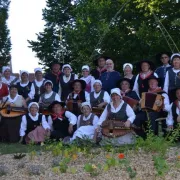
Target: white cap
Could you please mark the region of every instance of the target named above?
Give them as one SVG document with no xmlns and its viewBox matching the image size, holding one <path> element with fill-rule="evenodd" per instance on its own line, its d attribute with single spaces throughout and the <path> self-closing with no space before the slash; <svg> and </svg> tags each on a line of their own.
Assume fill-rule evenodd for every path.
<svg viewBox="0 0 180 180">
<path fill-rule="evenodd" d="M 39 71 L 42 72 L 42 68 L 38 67 L 34 69 L 35 74 L 38 70 Z"/>
<path fill-rule="evenodd" d="M 29 72 L 25 70 L 20 70 L 20 76 L 24 73 L 26 73 L 29 77 Z"/>
<path fill-rule="evenodd" d="M 84 65 L 83 67 L 82 65 L 82 70 L 87 69 L 89 72 L 90 69 L 88 65 Z"/>
<path fill-rule="evenodd" d="M 172 61 L 174 57 L 175 56 L 179 56 L 180 58 L 180 53 L 174 53 L 173 55 L 172 53 L 171 59 L 170 57 L 171 61 Z"/>
<path fill-rule="evenodd" d="M 10 70 L 12 69 L 8 66 L 3 66 L 2 68 L 2 72 L 3 74 L 6 70 Z"/>
<path fill-rule="evenodd" d="M 62 70 L 63 72 L 64 68 L 68 67 L 72 72 L 72 69 L 70 65 L 68 64 L 64 64 L 62 68 Z"/>
<path fill-rule="evenodd" d="M 33 105 L 36 105 L 39 110 L 39 106 L 37 102 L 31 102 L 28 106 L 28 111 L 30 111 L 30 107 Z"/>
<path fill-rule="evenodd" d="M 89 106 L 91 110 L 91 104 L 88 102 L 83 102 L 81 105 L 81 109 L 85 106 Z"/>
<path fill-rule="evenodd" d="M 53 84 L 51 80 L 47 80 L 44 82 L 44 86 L 48 83 L 50 83 L 52 86 L 53 88 Z"/>
<path fill-rule="evenodd" d="M 130 66 L 130 67 L 133 71 L 133 65 L 129 63 L 125 63 L 123 66 L 123 72 L 126 66 Z"/>
<path fill-rule="evenodd" d="M 102 82 L 99 80 L 95 80 L 93 84 L 93 87 L 95 83 L 99 83 L 102 87 Z"/>
<path fill-rule="evenodd" d="M 116 94 L 120 96 L 120 98 L 121 96 L 122 98 L 121 93 L 119 88 L 114 88 L 112 89 L 111 90 L 111 95 L 115 93 Z"/>
</svg>

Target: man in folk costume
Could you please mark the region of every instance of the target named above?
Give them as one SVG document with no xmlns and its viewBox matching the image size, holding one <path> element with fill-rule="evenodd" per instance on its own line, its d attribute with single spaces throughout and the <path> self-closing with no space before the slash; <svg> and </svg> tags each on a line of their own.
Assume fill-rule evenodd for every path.
<svg viewBox="0 0 180 180">
<path fill-rule="evenodd" d="M 98 126 L 96 130 L 98 133 L 101 129 L 101 127 L 105 121 L 110 122 L 114 120 L 121 122 L 123 122 L 125 128 L 130 128 L 130 127 L 133 122 L 135 118 L 135 115 L 133 110 L 129 105 L 125 103 L 122 99 L 121 93 L 119 88 L 115 88 L 111 90 L 111 98 L 112 102 L 108 104 L 100 117 L 99 121 L 98 122 Z M 112 138 L 112 142 L 116 144 L 116 145 L 125 144 L 130 144 L 134 142 L 133 136 L 134 138 L 134 136 L 132 132 L 130 132 L 122 136 L 114 138 Z M 103 130 L 102 133 L 103 135 Z"/>
<path fill-rule="evenodd" d="M 2 75 L 0 72 L 0 105 L 2 103 L 3 99 L 4 98 L 9 94 L 8 87 L 5 83 L 2 82 Z"/>
<path fill-rule="evenodd" d="M 63 75 L 60 76 L 60 77 L 59 93 L 58 93 L 60 96 L 62 101 L 66 101 L 68 96 L 71 91 L 72 93 L 72 89 L 71 84 L 75 79 L 78 79 L 78 76 L 76 74 L 72 73 L 72 69 L 70 65 L 68 64 L 64 64 L 66 65 L 63 65 L 62 69 Z"/>
<path fill-rule="evenodd" d="M 83 77 L 79 78 L 85 81 L 86 82 L 86 86 L 85 91 L 89 93 L 93 91 L 94 91 L 93 85 L 95 80 L 95 78 L 94 77 L 90 75 L 90 69 L 88 65 L 84 65 L 83 67 L 82 65 L 82 73 Z"/>
<path fill-rule="evenodd" d="M 33 101 L 35 102 L 39 102 L 40 95 L 44 93 L 45 91 L 44 85 L 45 79 L 43 78 L 42 69 L 38 67 L 39 68 L 35 68 L 34 70 L 35 76 L 35 80 L 32 82 L 35 88 L 35 93 Z"/>
<path fill-rule="evenodd" d="M 69 139 L 72 141 L 78 138 L 85 139 L 93 139 L 95 134 L 95 129 L 96 129 L 99 118 L 94 114 L 90 111 L 92 111 L 91 106 L 89 102 L 84 102 L 83 104 L 82 102 L 81 109 L 83 114 L 78 116 L 77 126 L 77 130 L 74 133 L 73 137 Z"/>
<path fill-rule="evenodd" d="M 26 143 L 30 143 L 32 141 L 36 143 L 42 142 L 45 140 L 45 136 L 47 136 L 50 132 L 50 128 L 48 124 L 44 115 L 38 113 L 39 107 L 38 103 L 34 102 L 32 102 L 28 105 L 28 109 L 29 113 L 28 113 L 22 117 L 22 120 L 20 128 L 20 142 Z"/>
<path fill-rule="evenodd" d="M 77 79 L 72 82 L 72 87 L 73 91 L 68 95 L 67 102 L 66 100 L 68 110 L 69 110 L 75 114 L 76 115 L 82 114 L 81 113 L 80 107 L 82 102 L 90 101 L 89 92 L 88 94 L 85 90 L 86 86 L 86 82 L 83 80 Z"/>
<path fill-rule="evenodd" d="M 28 71 L 22 70 L 20 72 L 21 81 L 17 83 L 18 93 L 18 94 L 23 96 L 27 104 L 28 104 L 32 101 L 34 97 L 35 91 L 34 84 L 33 86 L 32 82 L 29 81 L 29 75 Z"/>
<path fill-rule="evenodd" d="M 11 68 L 8 66 L 3 66 L 2 69 L 3 78 L 2 76 L 2 82 L 8 85 L 8 86 L 12 85 L 17 84 L 18 81 L 19 83 L 19 79 L 16 77 L 12 75 Z"/>
<path fill-rule="evenodd" d="M 97 58 L 94 62 L 95 66 L 96 64 L 96 69 L 94 69 L 91 71 L 92 77 L 93 75 L 95 79 L 99 79 L 102 73 L 106 72 L 107 71 L 106 68 L 106 60 L 107 58 L 103 56 L 101 56 Z"/>
<path fill-rule="evenodd" d="M 107 92 L 107 91 L 102 90 L 102 84 L 100 80 L 95 80 L 93 85 L 94 89 L 94 91 L 90 93 L 90 103 L 92 107 L 97 107 L 101 108 L 105 107 L 109 102 L 110 104 L 110 97 L 108 93 Z"/>
<path fill-rule="evenodd" d="M 167 71 L 164 84 L 164 90 L 167 94 L 168 93 L 170 100 L 170 102 L 174 102 L 176 100 L 175 91 L 177 87 L 180 87 L 180 53 L 176 53 L 171 56 L 171 60 L 172 68 Z"/>
<path fill-rule="evenodd" d="M 62 139 L 68 136 L 72 136 L 74 131 L 76 130 L 77 117 L 72 113 L 64 108 L 65 107 L 65 103 L 63 102 L 54 101 L 49 107 L 49 112 L 50 110 L 51 114 L 52 115 L 48 116 L 48 123 L 51 128 L 51 133 L 50 137 L 51 139 L 55 139 L 57 140 Z"/>
<path fill-rule="evenodd" d="M 158 135 L 158 123 L 156 120 L 156 119 L 166 117 L 169 110 L 170 106 L 169 98 L 166 92 L 161 89 L 161 87 L 159 87 L 160 81 L 160 79 L 155 76 L 151 76 L 150 78 L 146 79 L 145 84 L 147 84 L 148 89 L 147 93 L 150 93 L 155 95 L 158 94 L 162 96 L 162 101 L 160 100 L 156 100 L 156 98 L 154 103 L 153 100 L 154 98 L 151 96 L 147 97 L 147 98 L 144 103 L 148 102 L 148 104 L 152 103 L 154 107 L 155 104 L 158 108 L 159 106 L 159 110 L 155 110 L 151 109 L 151 110 L 145 108 L 146 111 L 142 111 L 136 115 L 136 118 L 134 122 L 135 125 L 140 127 L 144 126 L 145 129 L 147 129 L 147 121 L 150 120 L 150 127 L 152 131 L 153 131 L 155 135 Z M 163 129 L 163 132 L 166 133 L 164 130 L 166 128 L 165 121 L 164 121 L 162 125 Z M 145 138 L 146 135 L 142 133 L 143 137 Z M 140 102 L 141 104 L 142 102 L 142 98 Z"/>
<path fill-rule="evenodd" d="M 164 84 L 166 73 L 168 70 L 172 68 L 170 64 L 169 63 L 171 54 L 170 56 L 170 53 L 166 52 L 163 52 L 156 55 L 157 62 L 158 61 L 160 60 L 162 62 L 162 66 L 158 67 L 155 71 L 160 79 L 161 80 L 161 84 L 160 85 L 162 89 L 164 88 Z"/>
<path fill-rule="evenodd" d="M 177 128 L 178 123 L 180 123 L 180 87 L 178 87 L 175 92 L 176 94 L 176 98 L 177 98 L 172 104 L 171 102 L 169 113 L 168 111 L 168 115 L 166 119 L 166 122 L 168 129 L 172 130 Z"/>
<path fill-rule="evenodd" d="M 57 61 L 53 61 L 51 64 L 51 72 L 50 72 L 45 75 L 45 79 L 52 81 L 53 85 L 53 91 L 57 93 L 58 93 L 59 89 L 59 85 L 60 79 L 61 74 L 62 74 L 60 70 L 61 66 L 61 64 Z"/>
<path fill-rule="evenodd" d="M 145 84 L 144 86 L 144 80 L 152 76 L 154 76 L 158 77 L 158 75 L 152 70 L 154 70 L 154 66 L 153 62 L 146 60 L 142 60 L 144 61 L 141 61 L 137 63 L 136 62 L 136 67 L 139 73 L 136 77 L 133 89 L 141 99 L 141 96 L 142 92 L 147 92 L 148 88 Z"/>
<path fill-rule="evenodd" d="M 53 91 L 53 85 L 52 81 L 48 80 L 47 79 L 44 83 L 45 92 L 40 96 L 39 101 L 39 105 L 41 109 L 47 109 L 50 104 L 54 101 L 59 101 L 59 102 L 61 101 L 60 97 L 57 93 Z"/>
</svg>

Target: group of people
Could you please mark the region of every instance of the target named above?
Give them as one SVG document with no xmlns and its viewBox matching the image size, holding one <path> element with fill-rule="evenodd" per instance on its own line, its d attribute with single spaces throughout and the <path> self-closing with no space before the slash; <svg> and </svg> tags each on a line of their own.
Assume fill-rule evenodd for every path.
<svg viewBox="0 0 180 180">
<path fill-rule="evenodd" d="M 65 64 L 61 67 L 61 63 L 54 61 L 51 65 L 51 72 L 44 75 L 41 68 L 34 68 L 34 74 L 35 78 L 31 83 L 29 80 L 29 73 L 24 70 L 20 70 L 20 79 L 12 75 L 10 67 L 4 66 L 0 75 L 0 91 L 1 111 L 0 134 L 1 140 L 5 140 L 16 143 L 19 139 L 21 143 L 27 143 L 31 140 L 38 142 L 43 142 L 46 136 L 57 140 L 61 139 L 66 142 L 70 142 L 80 138 L 96 139 L 97 135 L 106 138 L 102 132 L 104 122 L 113 120 L 123 122 L 125 128 L 138 127 L 132 132 L 119 137 L 114 137 L 111 139 L 116 139 L 118 144 L 131 143 L 133 142 L 134 133 L 146 139 L 146 130 L 148 128 L 148 119 L 150 122 L 150 127 L 154 134 L 158 136 L 158 118 L 165 118 L 162 124 L 164 135 L 166 135 L 166 129 L 175 129 L 180 121 L 180 54 L 176 53 L 171 55 L 168 53 L 161 53 L 159 56 L 162 66 L 155 68 L 154 63 L 148 60 L 142 60 L 135 64 L 138 75 L 133 75 L 133 65 L 130 63 L 125 63 L 122 68 L 123 75 L 114 69 L 114 63 L 111 59 L 101 56 L 95 60 L 96 68 L 91 70 L 88 65 L 82 66 L 82 71 L 80 79 L 74 72 L 70 64 Z M 21 116 L 11 117 L 7 108 L 11 111 L 17 107 L 27 109 L 27 113 Z M 16 118 L 17 124 L 12 125 L 10 119 Z M 3 114 L 2 112 L 9 113 L 9 116 Z M 148 104 L 153 104 L 150 110 Z M 163 99 L 156 99 L 160 96 Z M 158 110 L 152 108 L 156 106 Z M 135 105 L 131 103 L 136 101 Z M 1 110 L 6 109 L 6 111 Z"/>
</svg>

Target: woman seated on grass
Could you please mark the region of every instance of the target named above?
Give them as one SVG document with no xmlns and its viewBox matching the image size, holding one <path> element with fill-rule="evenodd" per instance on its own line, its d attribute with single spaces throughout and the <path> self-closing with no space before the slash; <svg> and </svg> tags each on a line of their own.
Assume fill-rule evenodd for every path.
<svg viewBox="0 0 180 180">
<path fill-rule="evenodd" d="M 81 109 L 83 114 L 78 116 L 77 126 L 77 130 L 75 132 L 73 136 L 70 140 L 70 141 L 74 140 L 78 138 L 85 139 L 93 139 L 94 137 L 95 129 L 96 129 L 99 118 L 94 114 L 90 111 L 92 111 L 91 106 L 89 102 L 84 102 L 83 104 L 82 102 L 82 106 Z"/>
<path fill-rule="evenodd" d="M 48 123 L 51 128 L 51 133 L 50 137 L 51 139 L 55 139 L 57 140 L 65 138 L 67 136 L 71 136 L 75 130 L 76 128 L 77 117 L 72 113 L 69 111 L 65 110 L 65 103 L 63 102 L 54 101 L 49 107 L 49 112 L 50 110 L 51 114 L 52 115 L 48 116 Z"/>
<path fill-rule="evenodd" d="M 49 134 L 50 130 L 50 128 L 48 124 L 44 115 L 38 113 L 39 107 L 38 103 L 34 102 L 31 102 L 28 107 L 28 109 L 29 113 L 28 113 L 22 117 L 22 120 L 20 128 L 20 142 L 27 143 L 28 143 L 31 141 L 36 142 L 34 143 L 42 142 L 45 140 L 45 136 Z"/>
</svg>

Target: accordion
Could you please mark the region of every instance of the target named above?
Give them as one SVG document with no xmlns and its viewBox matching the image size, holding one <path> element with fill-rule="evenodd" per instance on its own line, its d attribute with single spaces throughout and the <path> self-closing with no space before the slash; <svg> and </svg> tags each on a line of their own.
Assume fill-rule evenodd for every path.
<svg viewBox="0 0 180 180">
<path fill-rule="evenodd" d="M 132 126 L 129 128 L 125 127 L 125 121 L 115 120 L 106 120 L 102 123 L 101 128 L 102 126 L 102 134 L 107 137 L 111 138 L 123 136 L 129 133 L 133 132 L 133 126 Z"/>
<path fill-rule="evenodd" d="M 67 100 L 67 102 L 66 106 L 68 111 L 72 112 L 77 115 L 80 114 L 81 114 L 81 110 L 79 106 L 80 102 L 81 103 L 83 102 L 80 100 L 75 101 L 77 100 Z"/>
<path fill-rule="evenodd" d="M 139 102 L 139 101 L 126 96 L 123 97 L 124 102 L 126 102 L 131 108 L 135 110 L 138 106 Z"/>
<path fill-rule="evenodd" d="M 157 112 L 161 111 L 162 107 L 163 109 L 163 105 L 164 97 L 160 94 L 158 94 L 145 92 L 143 93 L 142 94 L 141 105 L 141 109 L 144 110 L 156 111 Z"/>
</svg>

